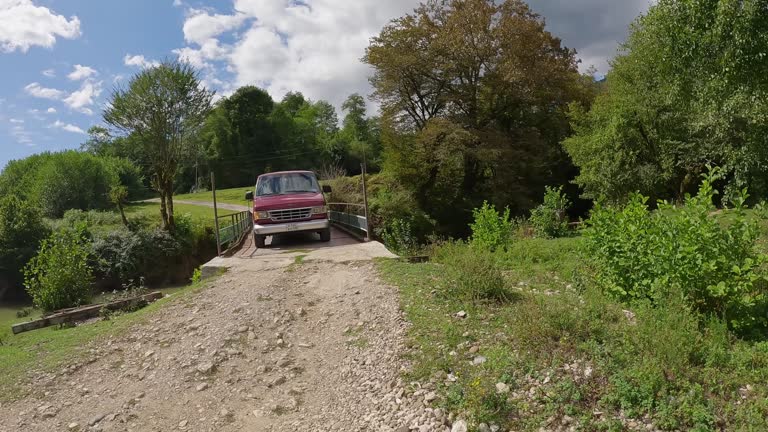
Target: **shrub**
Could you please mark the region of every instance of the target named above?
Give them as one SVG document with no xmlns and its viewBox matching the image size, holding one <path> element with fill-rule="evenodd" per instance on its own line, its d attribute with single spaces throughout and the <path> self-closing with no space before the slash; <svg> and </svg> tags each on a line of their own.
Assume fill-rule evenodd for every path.
<svg viewBox="0 0 768 432">
<path fill-rule="evenodd" d="M 505 279 L 494 258 L 493 254 L 488 250 L 471 247 L 462 242 L 455 242 L 445 244 L 437 250 L 436 257 L 438 261 L 446 266 L 446 271 L 450 282 L 445 293 L 450 297 L 463 301 L 487 301 L 504 302 L 510 300 L 512 296 Z"/>
<path fill-rule="evenodd" d="M 67 209 L 104 209 L 110 206 L 108 192 L 111 186 L 121 184 L 128 189 L 128 199 L 135 199 L 143 193 L 142 178 L 139 169 L 130 162 L 123 159 L 98 157 L 88 153 L 73 151 L 65 151 L 57 153 L 45 153 L 34 155 L 22 160 L 10 162 L 0 174 L 0 195 L 15 195 L 34 203 L 47 217 L 60 218 Z"/>
<path fill-rule="evenodd" d="M 555 238 L 567 235 L 568 225 L 567 210 L 570 208 L 571 204 L 568 198 L 562 193 L 562 186 L 556 188 L 547 186 L 545 189 L 544 202 L 540 205 L 532 210 L 531 215 L 529 220 L 534 229 L 536 237 Z"/>
<path fill-rule="evenodd" d="M 510 243 L 512 239 L 514 225 L 510 218 L 510 211 L 507 207 L 502 215 L 494 207 L 485 201 L 481 207 L 473 210 L 474 222 L 470 224 L 472 235 L 471 239 L 472 245 L 488 250 L 493 251 L 500 248 L 506 248 Z"/>
<path fill-rule="evenodd" d="M 23 282 L 23 267 L 36 253 L 41 241 L 48 236 L 49 230 L 45 224 L 39 211 L 27 202 L 13 196 L 9 196 L 0 200 L 0 277 L 7 279 L 11 287 L 21 286 Z M 10 294 L 18 294 L 14 292 Z"/>
<path fill-rule="evenodd" d="M 680 288 L 694 310 L 724 318 L 731 328 L 743 330 L 757 326 L 765 326 L 765 280 L 758 270 L 766 258 L 754 249 L 758 233 L 756 225 L 750 221 L 745 212 L 746 190 L 733 204 L 735 208 L 715 214 L 712 199 L 717 193 L 712 184 L 720 175 L 719 170 L 711 170 L 705 177 L 697 195 L 687 198 L 686 206 L 678 208 L 665 202 L 660 202 L 658 210 L 651 212 L 646 206 L 647 198 L 635 193 L 624 207 L 610 208 L 597 204 L 587 224 L 586 234 L 588 251 L 598 263 L 598 281 L 606 290 L 622 300 L 648 299 L 654 303 L 659 303 L 671 288 Z"/>
<path fill-rule="evenodd" d="M 47 312 L 64 308 L 75 307 L 89 302 L 92 294 L 93 273 L 89 263 L 89 255 L 88 234 L 83 225 L 76 229 L 68 229 L 57 231 L 42 243 L 39 253 L 27 265 L 25 269 L 25 282 L 28 293 L 32 296 L 35 306 Z"/>
<path fill-rule="evenodd" d="M 413 254 L 418 248 L 418 243 L 413 235 L 410 221 L 402 219 L 396 219 L 383 229 L 379 231 L 379 235 L 387 248 L 399 255 L 407 256 Z"/>
</svg>

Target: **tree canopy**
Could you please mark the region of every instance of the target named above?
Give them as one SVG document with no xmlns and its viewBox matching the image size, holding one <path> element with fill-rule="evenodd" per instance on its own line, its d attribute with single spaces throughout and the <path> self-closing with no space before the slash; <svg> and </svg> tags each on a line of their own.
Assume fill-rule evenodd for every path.
<svg viewBox="0 0 768 432">
<path fill-rule="evenodd" d="M 146 158 L 151 176 L 150 181 L 154 189 L 160 193 L 163 224 L 171 232 L 175 227 L 173 205 L 174 182 L 181 162 L 192 154 L 193 137 L 199 132 L 210 110 L 213 94 L 201 85 L 197 72 L 189 63 L 178 61 L 165 61 L 158 66 L 143 70 L 131 78 L 127 88 L 114 90 L 103 116 L 106 123 L 125 133 L 135 136 Z"/>
<path fill-rule="evenodd" d="M 570 131 L 565 112 L 568 104 L 576 100 L 588 105 L 592 95 L 591 80 L 578 74 L 575 52 L 563 46 L 560 40 L 547 31 L 543 20 L 522 1 L 452 0 L 426 2 L 410 14 L 392 21 L 372 40 L 363 59 L 375 68 L 371 82 L 375 90 L 374 97 L 382 104 L 384 166 L 412 189 L 421 206 L 440 223 L 445 231 L 455 233 L 465 229 L 471 210 L 486 198 L 501 207 L 509 205 L 518 213 L 533 207 L 547 184 L 562 184 L 568 180 L 570 164 L 559 143 Z"/>
<path fill-rule="evenodd" d="M 767 159 L 768 119 L 768 17 L 765 13 L 765 3 L 759 0 L 685 1 L 661 0 L 633 24 L 629 38 L 608 74 L 606 90 L 598 96 L 591 110 L 578 105 L 571 107 L 570 116 L 575 135 L 564 141 L 564 146 L 581 172 L 576 181 L 590 198 L 605 196 L 613 200 L 622 200 L 631 192 L 636 190 L 655 198 L 683 198 L 684 194 L 695 191 L 698 178 L 708 164 L 721 166 L 729 173 L 727 195 L 744 186 L 762 196 L 767 192 L 765 169 Z"/>
</svg>

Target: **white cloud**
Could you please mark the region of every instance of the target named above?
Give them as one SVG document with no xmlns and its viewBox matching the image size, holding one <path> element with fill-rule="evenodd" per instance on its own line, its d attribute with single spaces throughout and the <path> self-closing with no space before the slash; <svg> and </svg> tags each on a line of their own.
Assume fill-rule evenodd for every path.
<svg viewBox="0 0 768 432">
<path fill-rule="evenodd" d="M 173 6 L 178 7 L 183 6 L 183 4 L 181 0 L 173 0 Z"/>
<path fill-rule="evenodd" d="M 208 40 L 225 32 L 231 31 L 240 27 L 248 17 L 244 14 L 226 15 L 216 14 L 212 15 L 202 10 L 191 9 L 184 23 L 183 28 L 184 37 L 187 42 L 203 45 Z"/>
<path fill-rule="evenodd" d="M 148 60 L 142 55 L 134 55 L 126 54 L 124 58 L 124 64 L 127 66 L 134 66 L 144 68 L 159 66 L 160 62 L 153 60 Z"/>
<path fill-rule="evenodd" d="M 81 65 L 80 64 L 76 64 L 73 71 L 66 76 L 71 80 L 76 81 L 92 77 L 98 75 L 98 72 L 94 69 L 90 67 Z"/>
<path fill-rule="evenodd" d="M 34 82 L 24 87 L 25 91 L 32 96 L 40 98 L 56 100 L 60 99 L 64 96 L 65 92 L 57 89 L 49 88 L 42 87 L 39 83 Z"/>
<path fill-rule="evenodd" d="M 229 58 L 229 66 L 234 73 L 236 85 L 253 84 L 264 87 L 275 98 L 280 98 L 289 91 L 300 91 L 310 98 L 327 100 L 338 107 L 349 94 L 356 92 L 366 95 L 371 92 L 368 78 L 372 70 L 360 61 L 371 38 L 379 33 L 382 27 L 391 20 L 410 12 L 419 5 L 419 0 L 359 0 L 352 2 L 344 0 L 315 0 L 310 6 L 290 0 L 234 0 L 235 10 L 255 19 L 255 23 L 239 38 Z"/>
<path fill-rule="evenodd" d="M 56 113 L 58 111 L 55 108 L 51 107 L 49 107 L 46 112 L 50 114 Z"/>
<path fill-rule="evenodd" d="M 56 74 L 54 69 L 46 69 L 41 72 L 42 74 L 43 75 L 49 78 L 53 78 L 57 75 Z"/>
<path fill-rule="evenodd" d="M 50 48 L 55 44 L 57 37 L 72 39 L 80 36 L 80 21 L 75 15 L 69 19 L 61 15 L 57 15 L 47 7 L 37 6 L 30 0 L 0 0 L 0 51 L 11 52 L 18 50 L 25 53 L 31 46 L 40 46 Z"/>
<path fill-rule="evenodd" d="M 102 91 L 102 82 L 96 82 L 92 80 L 86 80 L 81 86 L 79 90 L 72 92 L 70 95 L 63 99 L 63 102 L 71 108 L 75 110 L 90 115 L 94 113 L 89 107 L 94 104 L 94 99 L 100 95 Z"/>
<path fill-rule="evenodd" d="M 25 120 L 21 119 L 12 118 L 8 120 L 12 123 L 19 124 L 23 124 Z"/>
<path fill-rule="evenodd" d="M 66 131 L 74 133 L 85 134 L 86 132 L 78 126 L 60 121 L 61 120 L 57 120 L 49 126 L 52 128 L 59 128 Z"/>
<path fill-rule="evenodd" d="M 22 125 L 16 125 L 11 128 L 10 133 L 16 140 L 18 143 L 29 146 L 33 146 L 35 145 L 31 139 L 31 135 Z"/>
<path fill-rule="evenodd" d="M 223 90 L 251 84 L 265 88 L 276 100 L 289 91 L 300 91 L 313 100 L 324 99 L 338 107 L 347 96 L 355 91 L 366 96 L 372 92 L 368 79 L 372 72 L 371 68 L 360 61 L 370 41 L 390 21 L 414 10 L 422 0 L 231 0 L 234 12 L 225 15 L 194 9 L 189 10 L 183 28 L 184 36 L 187 46 L 174 50 L 175 54 L 202 70 L 204 84 Z M 563 39 L 563 45 L 578 50 L 582 71 L 594 63 L 602 73 L 607 70 L 607 59 L 613 56 L 619 43 L 626 38 L 628 24 L 655 0 L 626 0 L 626 8 L 615 8 L 615 0 L 581 0 L 577 2 L 530 0 L 533 11 L 543 12 L 549 31 Z"/>
</svg>

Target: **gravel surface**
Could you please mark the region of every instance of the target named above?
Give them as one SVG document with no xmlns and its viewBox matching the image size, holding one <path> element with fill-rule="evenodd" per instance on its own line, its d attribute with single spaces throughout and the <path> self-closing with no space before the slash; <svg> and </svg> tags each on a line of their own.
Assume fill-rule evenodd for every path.
<svg viewBox="0 0 768 432">
<path fill-rule="evenodd" d="M 214 280 L 207 289 L 171 303 L 123 335 L 90 347 L 90 358 L 48 374 L 39 374 L 31 385 L 32 394 L 22 400 L 0 406 L 0 431 L 410 431 L 436 431 L 467 430 L 460 420 L 451 426 L 452 417 L 429 405 L 436 398 L 430 385 L 403 382 L 406 324 L 400 311 L 396 289 L 381 283 L 370 261 L 337 262 L 313 261 L 293 265 L 293 256 L 275 256 L 242 261 L 226 274 Z"/>
</svg>

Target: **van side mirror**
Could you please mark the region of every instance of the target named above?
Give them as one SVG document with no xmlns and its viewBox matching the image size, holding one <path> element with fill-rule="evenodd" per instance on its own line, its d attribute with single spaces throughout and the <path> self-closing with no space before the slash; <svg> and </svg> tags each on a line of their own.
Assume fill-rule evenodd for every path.
<svg viewBox="0 0 768 432">
<path fill-rule="evenodd" d="M 332 190 L 331 186 L 327 185 L 323 185 L 322 188 L 323 193 L 331 193 L 332 191 Z"/>
<path fill-rule="evenodd" d="M 251 191 L 247 191 L 245 195 L 245 200 L 250 201 L 254 200 L 253 199 L 253 192 Z"/>
</svg>

